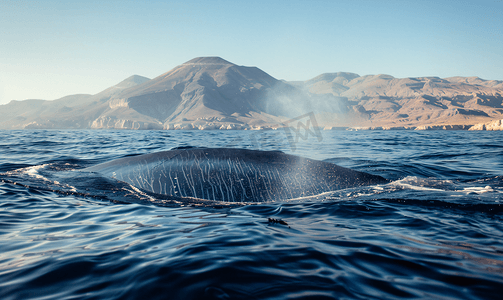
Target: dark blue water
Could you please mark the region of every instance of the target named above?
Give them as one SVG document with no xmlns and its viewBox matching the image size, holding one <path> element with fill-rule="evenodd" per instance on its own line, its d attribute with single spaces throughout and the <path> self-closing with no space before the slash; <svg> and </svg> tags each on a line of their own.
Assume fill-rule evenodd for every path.
<svg viewBox="0 0 503 300">
<path fill-rule="evenodd" d="M 353 299 L 502 299 L 503 288 L 503 132 L 431 131 L 323 131 L 323 141 L 312 137 L 298 141 L 293 148 L 279 131 L 256 132 L 236 131 L 42 131 L 0 131 L 0 299 Z M 334 163 L 391 179 L 389 184 L 341 190 L 308 200 L 275 202 L 256 204 L 203 205 L 196 203 L 171 203 L 105 178 L 77 175 L 79 169 L 129 155 L 149 153 L 186 145 L 213 147 L 234 147 L 267 150 L 275 150 Z M 269 222 L 267 218 L 281 219 L 289 225 Z"/>
</svg>

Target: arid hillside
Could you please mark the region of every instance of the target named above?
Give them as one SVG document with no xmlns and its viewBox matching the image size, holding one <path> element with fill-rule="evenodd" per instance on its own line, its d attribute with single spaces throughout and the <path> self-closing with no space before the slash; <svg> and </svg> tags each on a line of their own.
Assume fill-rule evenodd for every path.
<svg viewBox="0 0 503 300">
<path fill-rule="evenodd" d="M 278 80 L 256 67 L 239 66 L 218 57 L 199 57 L 182 64 L 153 79 L 135 75 L 95 95 L 71 95 L 53 101 L 39 100 L 12 101 L 8 104 L 0 106 L 0 129 L 58 128 L 62 129 L 81 128 L 104 129 L 265 129 L 282 127 L 285 121 L 311 112 L 315 114 L 318 125 L 325 128 L 355 127 L 362 128 L 458 129 L 479 128 L 483 130 L 497 127 L 485 124 L 503 119 L 503 81 L 485 80 L 475 77 L 461 77 L 441 78 L 435 77 L 395 78 L 389 75 L 371 75 L 361 76 L 349 72 L 327 73 L 306 81 L 287 82 Z"/>
<path fill-rule="evenodd" d="M 489 81 L 474 77 L 455 77 L 442 79 L 437 77 L 395 78 L 389 75 L 371 75 L 359 77 L 358 75 L 350 73 L 332 73 L 321 75 L 296 86 L 303 86 L 312 93 L 319 94 L 330 94 L 348 99 L 353 109 L 359 116 L 354 119 L 357 126 L 379 126 L 392 127 L 396 126 L 415 127 L 433 125 L 472 125 L 503 118 L 503 81 Z M 333 125 L 340 125 L 337 121 Z"/>
</svg>

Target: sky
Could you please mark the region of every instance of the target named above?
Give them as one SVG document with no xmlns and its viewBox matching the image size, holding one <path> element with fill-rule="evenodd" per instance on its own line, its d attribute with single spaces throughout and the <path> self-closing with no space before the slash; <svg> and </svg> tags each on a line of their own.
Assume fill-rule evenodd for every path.
<svg viewBox="0 0 503 300">
<path fill-rule="evenodd" d="M 12 100 L 37 99 L 52 100 L 73 94 L 95 94 L 134 74 L 154 78 L 193 58 L 203 56 L 219 56 L 238 65 L 255 66 L 276 78 L 290 81 L 307 80 L 323 73 L 345 71 L 361 75 L 388 74 L 398 78 L 426 76 L 450 77 L 455 76 L 477 76 L 484 79 L 503 80 L 503 0 L 481 0 L 471 1 L 457 0 L 375 1 L 299 0 L 277 1 L 273 0 L 139 1 L 51 1 L 0 0 L 0 106 Z"/>
</svg>

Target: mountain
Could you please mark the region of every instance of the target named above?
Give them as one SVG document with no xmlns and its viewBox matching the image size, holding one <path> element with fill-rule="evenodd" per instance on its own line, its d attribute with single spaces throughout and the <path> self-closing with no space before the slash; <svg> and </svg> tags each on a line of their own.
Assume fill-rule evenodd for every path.
<svg viewBox="0 0 503 300">
<path fill-rule="evenodd" d="M 104 100 L 108 100 L 112 98 L 120 96 L 122 92 L 128 89 L 146 82 L 151 80 L 150 79 L 142 76 L 136 75 L 132 75 L 119 83 L 113 86 L 108 88 L 101 92 L 93 96 L 93 100 L 98 101 Z"/>
<path fill-rule="evenodd" d="M 258 101 L 264 97 L 266 90 L 276 85 L 278 81 L 258 68 L 238 66 L 218 57 L 204 57 L 191 60 L 149 81 L 126 90 L 119 96 L 112 99 L 109 103 L 110 109 L 101 115 L 92 125 L 96 128 L 116 128 L 116 123 L 131 119 L 132 116 L 143 116 L 144 122 L 150 122 L 150 126 L 156 126 L 162 128 L 168 128 L 177 124 L 181 126 L 189 126 L 195 122 L 202 126 L 213 121 L 220 123 L 236 124 L 277 122 L 276 117 L 264 113 L 259 107 Z"/>
<path fill-rule="evenodd" d="M 312 105 L 319 102 L 327 96 L 312 95 L 274 78 L 265 72 L 255 67 L 238 66 L 218 57 L 199 57 L 191 60 L 151 80 L 134 76 L 93 96 L 87 94 L 80 102 L 76 101 L 71 102 L 61 99 L 51 101 L 29 102 L 23 103 L 24 107 L 17 110 L 15 116 L 23 112 L 20 118 L 2 119 L 0 126 L 4 128 L 59 128 L 130 129 L 168 129 L 179 128 L 218 129 L 222 128 L 237 129 L 277 127 L 281 121 L 307 111 L 312 111 Z M 12 111 L 16 105 L 12 102 L 5 106 L 0 106 L 0 114 Z M 322 111 L 332 111 L 331 104 Z"/>
<path fill-rule="evenodd" d="M 385 74 L 361 76 L 350 72 L 325 73 L 306 81 L 289 82 L 278 80 L 256 67 L 239 66 L 219 57 L 197 57 L 153 79 L 135 75 L 95 95 L 73 95 L 52 101 L 38 100 L 12 101 L 8 104 L 0 106 L 0 129 L 32 128 L 82 128 L 105 129 L 257 129 L 281 127 L 282 122 L 311 112 L 315 113 L 318 125 L 326 127 L 406 127 L 443 128 L 447 125 L 460 125 L 451 128 L 461 128 L 465 125 L 484 124 L 503 118 L 503 81 L 487 80 L 476 77 L 452 77 L 443 79 L 436 77 L 398 78 Z M 482 128 L 496 128 L 493 126 L 478 126 Z"/>
<path fill-rule="evenodd" d="M 489 80 L 484 80 L 477 77 L 454 77 L 442 79 L 437 77 L 398 78 L 386 74 L 361 76 L 351 73 L 328 73 L 316 77 L 303 83 L 305 89 L 317 94 L 323 94 L 327 93 L 348 99 L 357 113 L 360 126 L 408 126 L 412 127 L 417 126 L 450 124 L 469 125 L 503 118 L 503 81 Z"/>
<path fill-rule="evenodd" d="M 0 129 L 26 129 L 43 128 L 47 129 L 56 128 L 60 129 L 83 128 L 89 128 L 92 122 L 97 117 L 108 107 L 106 101 L 115 96 L 117 96 L 126 89 L 149 80 L 148 78 L 136 75 L 134 75 L 95 95 L 83 94 L 79 94 L 67 96 L 54 100 L 29 100 L 19 101 L 13 100 L 5 105 L 0 105 Z"/>
<path fill-rule="evenodd" d="M 276 79 L 258 68 L 239 66 L 218 57 L 200 57 L 191 60 L 149 81 L 126 90 L 109 101 L 109 109 L 92 123 L 92 128 L 123 128 L 124 124 L 133 124 L 129 120 L 136 119 L 141 120 L 140 128 L 143 127 L 171 129 L 175 128 L 194 129 L 214 129 L 223 128 L 236 129 L 277 127 L 281 121 L 313 110 L 326 96 L 313 95 Z M 338 106 L 334 104 L 322 110 L 336 112 Z"/>
</svg>

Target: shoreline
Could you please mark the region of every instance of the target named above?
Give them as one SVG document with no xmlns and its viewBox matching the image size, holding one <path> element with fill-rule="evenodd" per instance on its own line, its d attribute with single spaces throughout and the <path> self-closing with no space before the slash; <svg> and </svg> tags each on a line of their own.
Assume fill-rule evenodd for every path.
<svg viewBox="0 0 503 300">
<path fill-rule="evenodd" d="M 346 130 L 404 130 L 457 130 L 480 131 L 499 131 L 503 130 L 503 119 L 485 123 L 480 123 L 472 125 L 466 125 L 448 124 L 436 125 L 434 124 L 430 125 L 408 126 L 378 126 L 370 127 L 372 126 L 364 127 L 366 126 L 356 127 L 347 127 Z M 335 127 L 329 128 L 325 127 L 324 130 L 336 130 L 341 127 Z"/>
<path fill-rule="evenodd" d="M 0 128 L 0 130 L 19 130 L 42 129 L 51 129 L 70 130 L 74 129 L 91 130 L 229 130 L 260 131 L 290 129 L 296 131 L 301 130 L 301 126 L 307 130 L 314 129 L 315 131 L 340 130 L 356 131 L 369 130 L 453 130 L 476 131 L 503 131 L 503 119 L 484 123 L 480 123 L 471 125 L 449 124 L 438 124 L 411 126 L 320 126 L 312 124 L 302 124 L 299 121 L 295 130 L 295 126 L 286 126 L 283 123 L 258 125 L 212 122 L 204 124 L 184 123 L 162 125 L 148 122 L 138 122 L 130 120 L 119 120 L 115 123 L 98 126 L 95 124 L 89 127 L 75 128 L 66 128 L 57 126 L 51 127 L 30 123 L 20 128 Z"/>
</svg>

